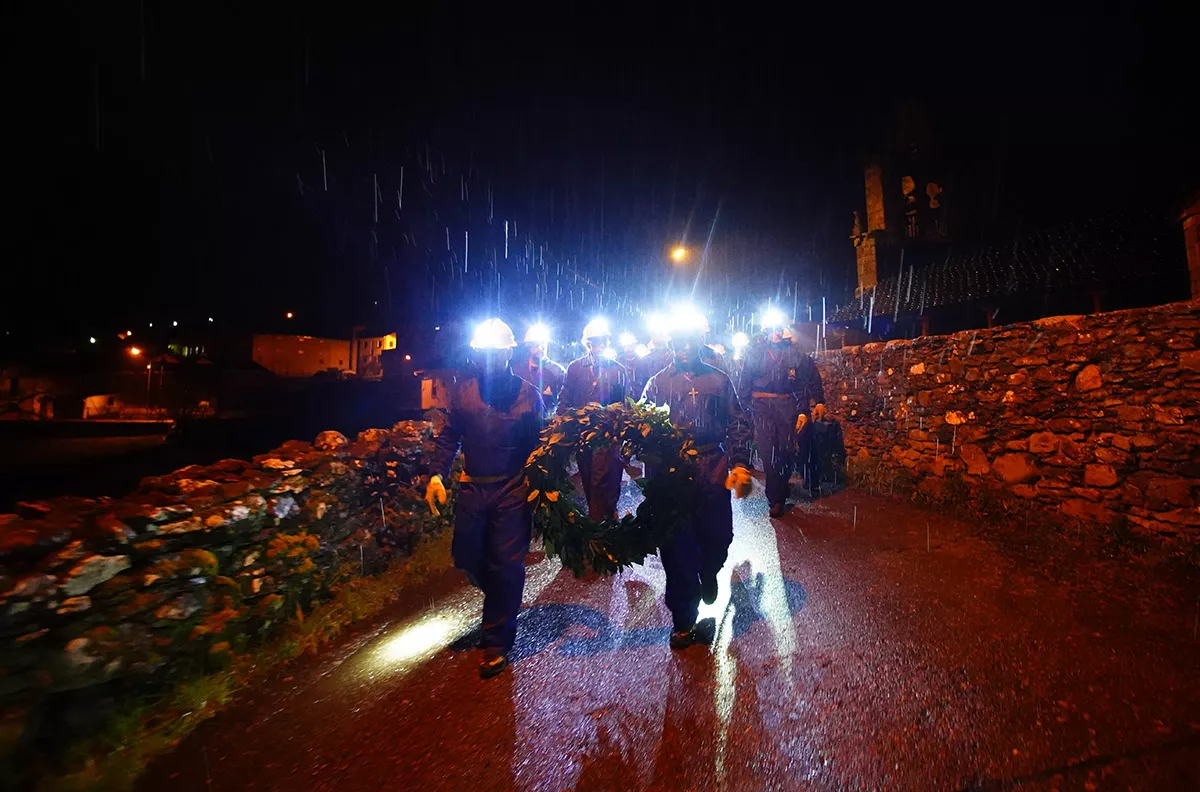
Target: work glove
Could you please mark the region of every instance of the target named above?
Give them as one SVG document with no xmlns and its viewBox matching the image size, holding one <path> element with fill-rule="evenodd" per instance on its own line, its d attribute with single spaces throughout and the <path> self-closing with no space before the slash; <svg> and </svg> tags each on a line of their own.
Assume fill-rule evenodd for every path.
<svg viewBox="0 0 1200 792">
<path fill-rule="evenodd" d="M 737 499 L 742 499 L 748 496 L 752 489 L 752 479 L 751 472 L 744 466 L 739 465 L 732 468 L 727 477 L 725 484 L 726 489 L 732 491 L 734 495 Z"/>
<path fill-rule="evenodd" d="M 424 498 L 434 516 L 439 516 L 440 514 L 437 504 L 445 504 L 447 501 L 447 491 L 440 475 L 435 475 L 430 478 Z"/>
<path fill-rule="evenodd" d="M 822 403 L 815 405 L 812 411 L 814 421 L 824 420 L 827 410 L 826 406 Z"/>
<path fill-rule="evenodd" d="M 808 418 L 806 414 L 800 413 L 796 421 L 795 428 L 795 433 L 800 433 L 804 428 L 808 422 Z"/>
</svg>

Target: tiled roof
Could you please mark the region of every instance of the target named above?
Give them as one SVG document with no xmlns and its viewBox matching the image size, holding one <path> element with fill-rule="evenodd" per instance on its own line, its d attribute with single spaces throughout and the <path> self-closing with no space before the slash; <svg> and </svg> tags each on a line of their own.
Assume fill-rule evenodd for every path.
<svg viewBox="0 0 1200 792">
<path fill-rule="evenodd" d="M 829 320 L 842 323 L 865 317 L 871 312 L 872 296 L 874 316 L 918 315 L 935 308 L 984 299 L 1067 290 L 1111 289 L 1131 280 L 1174 274 L 1181 260 L 1182 244 L 1178 227 L 1153 214 L 1125 214 L 1086 219 L 1043 230 L 1023 233 L 1011 243 L 978 247 L 968 252 L 953 252 L 941 263 L 912 268 L 879 282 L 875 289 L 835 311 Z"/>
</svg>

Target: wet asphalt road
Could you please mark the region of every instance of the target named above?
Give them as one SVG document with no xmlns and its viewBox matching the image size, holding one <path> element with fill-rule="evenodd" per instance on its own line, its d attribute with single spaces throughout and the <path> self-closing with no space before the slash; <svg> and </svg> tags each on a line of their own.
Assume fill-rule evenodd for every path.
<svg viewBox="0 0 1200 792">
<path fill-rule="evenodd" d="M 1196 637 L 1197 595 L 1148 564 L 1053 557 L 1042 546 L 997 546 L 962 523 L 885 498 L 843 492 L 770 522 L 760 493 L 735 507 L 735 537 L 717 605 L 703 608 L 713 641 L 675 654 L 666 647 L 670 618 L 662 603 L 663 573 L 656 559 L 614 578 L 580 581 L 539 555 L 530 568 L 514 666 L 495 680 L 479 681 L 476 652 L 463 647 L 478 619 L 480 597 L 455 573 L 447 573 L 324 656 L 299 661 L 200 728 L 142 779 L 141 790 L 520 790 L 1196 789 L 1200 771 L 1200 641 Z"/>
</svg>

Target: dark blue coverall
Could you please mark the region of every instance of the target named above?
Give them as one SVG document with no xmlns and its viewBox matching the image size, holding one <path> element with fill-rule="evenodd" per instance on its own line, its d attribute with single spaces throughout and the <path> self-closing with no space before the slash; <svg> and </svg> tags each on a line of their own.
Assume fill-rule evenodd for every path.
<svg viewBox="0 0 1200 792">
<path fill-rule="evenodd" d="M 546 409 L 547 415 L 553 415 L 557 407 L 559 396 L 565 381 L 566 370 L 559 364 L 547 358 L 536 361 L 528 359 L 513 366 L 513 371 L 518 377 L 535 386 L 542 397 Z"/>
<path fill-rule="evenodd" d="M 599 356 L 589 354 L 571 362 L 567 367 L 565 383 L 561 393 L 558 409 L 559 414 L 593 403 L 605 405 L 624 401 L 630 394 L 628 376 L 625 368 L 615 361 Z M 600 520 L 612 517 L 616 512 L 625 460 L 620 456 L 620 449 L 614 445 L 598 451 L 581 451 L 576 457 L 590 519 Z"/>
<path fill-rule="evenodd" d="M 748 404 L 753 420 L 755 442 L 762 459 L 766 482 L 766 495 L 770 505 L 785 504 L 789 495 L 789 479 L 797 463 L 811 491 L 819 480 L 818 460 L 812 441 L 811 420 L 797 436 L 795 426 L 799 413 L 810 416 L 812 407 L 824 401 L 822 383 L 812 359 L 788 339 L 778 343 L 764 341 L 755 344 L 748 348 L 740 379 L 740 392 L 744 403 Z"/>
<path fill-rule="evenodd" d="M 480 374 L 459 382 L 452 395 L 447 422 L 435 438 L 434 471 L 448 483 L 453 462 L 461 446 L 464 459 L 464 473 L 455 506 L 455 522 L 452 549 L 454 561 L 484 593 L 481 647 L 509 652 L 513 645 L 525 578 L 524 560 L 530 545 L 532 522 L 523 470 L 527 457 L 537 447 L 545 416 L 543 401 L 533 386 L 508 371 L 491 377 Z"/>
<path fill-rule="evenodd" d="M 675 631 L 689 630 L 695 623 L 701 598 L 701 579 L 715 577 L 724 564 L 733 535 L 731 492 L 724 487 L 729 470 L 736 465 L 749 466 L 749 444 L 751 429 L 728 375 L 702 362 L 696 372 L 685 371 L 673 364 L 650 379 L 643 394 L 646 401 L 659 405 L 669 405 L 672 423 L 689 430 L 700 451 L 696 493 L 689 521 L 677 531 L 670 546 L 660 549 L 666 576 L 665 602 L 672 614 Z"/>
</svg>

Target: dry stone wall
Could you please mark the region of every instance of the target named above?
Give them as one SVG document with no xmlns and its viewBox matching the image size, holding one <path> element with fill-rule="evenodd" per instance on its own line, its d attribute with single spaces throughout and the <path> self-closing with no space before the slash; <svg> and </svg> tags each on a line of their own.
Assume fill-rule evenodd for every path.
<svg viewBox="0 0 1200 792">
<path fill-rule="evenodd" d="M 993 489 L 1070 517 L 1107 525 L 1120 516 L 1137 530 L 1171 539 L 1200 540 L 1200 301 L 1083 316 L 1063 316 L 991 329 L 850 347 L 824 354 L 819 362 L 831 412 L 842 422 L 847 452 L 853 462 L 875 461 L 914 477 L 923 491 L 939 497 L 949 477 L 961 477 L 972 486 Z"/>
<path fill-rule="evenodd" d="M 219 667 L 234 653 L 322 597 L 342 578 L 384 564 L 389 555 L 406 554 L 420 535 L 440 530 L 444 524 L 421 507 L 418 483 L 431 449 L 431 430 L 425 422 L 401 422 L 391 430 L 368 430 L 352 442 L 336 432 L 324 432 L 312 443 L 293 441 L 250 461 L 228 460 L 144 480 L 136 492 L 121 499 L 62 498 L 20 505 L 17 514 L 0 515 L 0 709 L 6 754 L 39 735 L 60 739 L 72 730 L 86 731 L 88 718 L 102 719 L 105 710 L 135 691 L 167 687 L 190 674 Z"/>
</svg>

